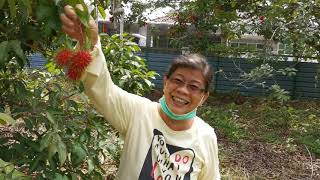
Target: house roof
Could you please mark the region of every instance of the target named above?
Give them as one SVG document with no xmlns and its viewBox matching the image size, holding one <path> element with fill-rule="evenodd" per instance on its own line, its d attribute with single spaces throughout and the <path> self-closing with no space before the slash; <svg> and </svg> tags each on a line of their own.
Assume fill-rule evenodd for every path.
<svg viewBox="0 0 320 180">
<path fill-rule="evenodd" d="M 150 23 L 159 24 L 173 24 L 177 21 L 170 15 L 165 15 L 167 16 L 158 17 L 154 19 L 150 20 Z"/>
</svg>

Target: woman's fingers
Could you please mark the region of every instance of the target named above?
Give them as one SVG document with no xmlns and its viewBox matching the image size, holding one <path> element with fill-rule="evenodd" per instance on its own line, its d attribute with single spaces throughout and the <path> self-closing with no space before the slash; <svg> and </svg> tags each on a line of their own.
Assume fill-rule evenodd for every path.
<svg viewBox="0 0 320 180">
<path fill-rule="evenodd" d="M 61 14 L 60 15 L 60 19 L 64 27 L 65 26 L 70 27 L 74 27 L 75 26 L 74 22 L 70 19 L 63 13 Z"/>
<path fill-rule="evenodd" d="M 68 5 L 64 7 L 64 13 L 60 14 L 60 19 L 62 23 L 62 30 L 68 35 L 72 38 L 73 38 L 79 41 L 82 41 L 83 38 L 81 32 L 82 29 L 81 24 L 75 12 L 71 6 Z"/>
<path fill-rule="evenodd" d="M 90 38 L 92 42 L 92 45 L 95 45 L 97 43 L 98 39 L 98 28 L 96 23 L 94 19 L 90 16 L 89 26 L 90 30 Z"/>
<path fill-rule="evenodd" d="M 78 34 L 79 32 L 78 28 L 74 22 L 67 17 L 66 16 L 65 14 L 61 14 L 60 17 L 62 24 L 62 29 L 66 34 L 75 39 L 80 40 L 81 40 Z"/>
<path fill-rule="evenodd" d="M 84 39 L 85 39 L 83 31 L 84 31 L 83 26 L 80 21 L 73 7 L 72 7 L 68 5 L 64 7 L 64 13 L 61 14 L 60 17 L 62 24 L 62 29 L 66 34 L 80 42 L 80 46 L 82 44 Z M 92 17 L 90 15 L 89 26 L 89 31 L 90 29 L 89 37 L 93 46 L 96 44 L 98 40 L 98 28 L 96 23 Z M 83 10 L 83 6 L 81 4 L 79 4 L 74 7 L 80 10 Z"/>
<path fill-rule="evenodd" d="M 71 21 L 75 22 L 78 22 L 79 21 L 75 11 L 74 10 L 72 6 L 68 5 L 67 4 L 64 8 L 64 12 L 67 18 L 68 17 Z"/>
</svg>

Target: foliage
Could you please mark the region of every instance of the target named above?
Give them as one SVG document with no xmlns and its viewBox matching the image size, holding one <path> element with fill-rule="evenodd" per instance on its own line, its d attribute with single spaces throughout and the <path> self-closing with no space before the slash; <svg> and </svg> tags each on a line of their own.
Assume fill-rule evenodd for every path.
<svg viewBox="0 0 320 180">
<path fill-rule="evenodd" d="M 172 29 L 173 38 L 179 40 L 182 46 L 186 46 L 198 51 L 204 51 L 209 50 L 216 54 L 220 54 L 222 50 L 229 54 L 232 50 L 229 45 L 230 40 L 239 39 L 245 34 L 256 35 L 262 35 L 265 39 L 265 50 L 270 52 L 271 46 L 271 41 L 281 42 L 287 44 L 291 44 L 294 55 L 301 57 L 306 56 L 308 57 L 313 56 L 320 57 L 319 41 L 319 11 L 320 6 L 319 1 L 308 1 L 304 0 L 288 1 L 272 1 L 262 0 L 245 2 L 236 0 L 225 1 L 215 0 L 199 0 L 195 1 L 184 1 L 176 7 L 176 12 L 172 14 L 172 18 L 176 20 L 176 24 Z M 219 36 L 225 44 L 222 44 L 223 48 L 210 48 L 214 42 L 214 36 Z M 251 49 L 237 49 L 237 51 L 250 50 Z M 186 28 L 187 26 L 193 29 Z"/>
<path fill-rule="evenodd" d="M 19 63 L 20 69 L 29 63 L 28 62 L 27 55 L 35 52 L 40 52 L 46 56 L 52 56 L 52 52 L 65 40 L 65 36 L 61 31 L 61 23 L 59 17 L 59 13 L 61 13 L 64 6 L 67 4 L 74 6 L 77 4 L 85 4 L 83 0 L 24 0 L 20 1 L 12 0 L 1 0 L 0 5 L 1 10 L 0 14 L 0 70 L 7 70 L 7 64 L 14 61 Z M 96 5 L 104 18 L 105 16 L 104 10 L 108 8 L 111 2 L 107 1 L 95 1 L 90 3 L 92 5 Z M 80 19 L 85 23 L 85 13 L 81 14 L 77 13 L 80 15 Z M 96 16 L 95 8 L 91 13 L 92 15 Z"/>
<path fill-rule="evenodd" d="M 106 156 L 104 150 L 105 142 L 108 137 L 108 132 L 110 129 L 103 118 L 96 113 L 86 102 L 85 96 L 81 94 L 82 90 L 82 86 L 69 84 L 71 82 L 66 82 L 62 76 L 53 77 L 48 73 L 36 70 L 23 70 L 16 74 L 2 74 L 0 85 L 3 85 L 6 80 L 11 82 L 9 88 L 1 88 L 1 94 L 6 96 L 1 96 L 1 112 L 11 116 L 16 122 L 9 122 L 3 127 L 0 136 L 1 145 L 0 148 L 0 158 L 8 162 L 12 162 L 21 171 L 30 175 L 36 175 L 36 179 L 54 179 L 59 177 L 70 178 L 80 177 L 88 179 L 103 179 L 104 171 L 101 166 L 102 164 L 101 157 Z"/>
<path fill-rule="evenodd" d="M 120 36 L 116 34 L 110 37 L 105 37 L 101 40 L 103 47 L 103 49 L 108 67 L 113 76 L 112 75 L 113 82 L 121 87 L 125 90 L 142 96 L 145 92 L 149 92 L 154 85 L 149 79 L 154 79 L 157 74 L 156 72 L 148 70 L 146 65 L 145 60 L 137 55 L 141 50 L 137 44 L 132 42 L 132 38 L 128 34 L 124 34 Z"/>
<path fill-rule="evenodd" d="M 244 138 L 246 138 L 247 135 L 241 124 L 242 123 L 237 122 L 237 121 L 239 117 L 237 114 L 238 110 L 235 108 L 234 103 L 232 106 L 232 104 L 228 106 L 230 107 L 219 108 L 217 107 L 213 108 L 209 106 L 205 106 L 201 108 L 200 107 L 199 113 L 201 117 L 202 118 L 209 122 L 209 124 L 213 127 L 215 127 L 219 133 L 219 137 L 224 137 L 234 142 L 238 141 Z"/>
<path fill-rule="evenodd" d="M 212 105 L 208 104 L 200 108 L 199 111 L 200 116 L 216 129 L 218 136 L 229 141 L 237 142 L 243 140 L 264 141 L 268 143 L 273 143 L 285 145 L 289 149 L 296 148 L 300 146 L 302 150 L 306 144 L 310 152 L 319 157 L 320 155 L 320 138 L 319 140 L 320 125 L 319 102 L 310 100 L 288 101 L 286 106 L 266 100 L 251 98 L 241 105 L 234 105 L 235 100 L 225 95 L 218 95 L 216 94 L 209 98 L 209 102 L 213 103 Z"/>
<path fill-rule="evenodd" d="M 26 176 L 22 173 L 16 170 L 15 171 L 14 165 L 4 161 L 0 159 L 0 179 L 21 180 L 31 180 L 31 177 L 28 177 Z"/>
<path fill-rule="evenodd" d="M 272 100 L 276 100 L 281 103 L 279 104 L 284 104 L 284 103 L 289 101 L 290 99 L 289 92 L 283 89 L 281 89 L 279 85 L 272 85 L 270 89 L 271 90 L 271 94 L 270 92 L 269 98 L 274 99 Z"/>
<path fill-rule="evenodd" d="M 239 77 L 233 77 L 229 75 L 221 69 L 215 73 L 222 75 L 226 79 L 236 83 L 236 85 L 244 88 L 249 89 L 260 87 L 266 90 L 266 95 L 267 93 L 270 100 L 277 100 L 281 104 L 286 103 L 290 98 L 290 93 L 279 86 L 276 81 L 275 77 L 279 75 L 283 76 L 292 77 L 296 75 L 296 69 L 291 67 L 281 68 L 276 68 L 277 63 L 273 63 L 273 66 L 268 63 L 260 62 L 252 62 L 257 66 L 247 72 L 241 69 L 239 64 L 238 66 L 234 59 L 232 60 L 236 70 L 239 71 Z M 266 80 L 270 80 L 274 82 L 274 84 L 268 85 Z"/>
<path fill-rule="evenodd" d="M 6 70 L 7 68 L 6 64 L 12 61 L 18 62 L 21 69 L 28 62 L 26 55 L 31 52 L 38 51 L 44 52 L 46 48 L 53 41 L 57 31 L 60 27 L 60 22 L 57 15 L 58 7 L 54 5 L 54 1 L 9 1 L 3 0 L 1 5 L 0 20 L 0 27 L 1 31 L 0 38 L 0 50 L 1 54 L 0 61 L 0 70 Z"/>
<path fill-rule="evenodd" d="M 110 128 L 103 118 L 96 113 L 88 103 L 86 98 L 83 94 L 83 86 L 79 83 L 72 83 L 65 80 L 64 73 L 53 65 L 52 58 L 55 51 L 66 39 L 65 35 L 61 32 L 61 24 L 58 16 L 65 4 L 84 4 L 84 0 L 26 0 L 22 1 L 2 0 L 0 4 L 1 9 L 0 16 L 0 122 L 0 172 L 0 177 L 14 178 L 22 173 L 33 179 L 104 179 L 105 170 L 101 166 L 107 156 L 119 153 L 107 152 L 106 147 L 113 147 L 105 141 L 110 137 Z M 148 79 L 156 74 L 147 70 L 143 60 L 134 55 L 127 56 L 139 51 L 135 45 L 125 45 L 118 41 L 122 47 L 121 51 L 125 56 L 121 58 L 124 62 L 124 57 L 132 57 L 136 60 L 134 66 L 125 66 L 134 70 L 140 70 L 144 73 L 136 72 L 132 76 L 137 82 L 126 83 L 131 79 L 128 79 L 121 85 L 130 85 L 131 91 L 141 93 L 149 89 L 151 84 Z M 29 63 L 28 55 L 36 52 L 43 54 L 48 60 L 47 68 L 49 72 L 25 68 Z M 95 1 L 91 4 L 97 4 L 100 12 L 110 6 L 107 1 Z M 87 22 L 85 14 L 78 13 L 83 23 Z M 114 145 L 118 151 L 121 147 L 118 142 Z M 129 43 L 128 38 L 123 42 Z M 131 72 L 126 73 L 131 76 Z"/>
</svg>

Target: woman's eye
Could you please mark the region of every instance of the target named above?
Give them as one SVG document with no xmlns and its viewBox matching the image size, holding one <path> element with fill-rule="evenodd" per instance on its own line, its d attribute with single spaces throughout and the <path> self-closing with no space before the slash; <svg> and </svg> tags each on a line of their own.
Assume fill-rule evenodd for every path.
<svg viewBox="0 0 320 180">
<path fill-rule="evenodd" d="M 176 79 L 173 80 L 178 84 L 182 84 L 185 83 L 181 80 L 176 78 Z"/>
<path fill-rule="evenodd" d="M 189 88 L 192 90 L 199 90 L 200 88 L 198 86 L 194 85 L 189 85 Z"/>
</svg>

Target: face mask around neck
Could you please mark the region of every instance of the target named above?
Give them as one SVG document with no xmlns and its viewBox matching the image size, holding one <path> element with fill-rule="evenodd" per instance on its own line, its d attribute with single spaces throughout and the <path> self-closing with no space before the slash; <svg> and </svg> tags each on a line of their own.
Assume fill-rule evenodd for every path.
<svg viewBox="0 0 320 180">
<path fill-rule="evenodd" d="M 164 97 L 161 97 L 159 101 L 160 102 L 160 106 L 164 113 L 170 118 L 174 120 L 188 120 L 194 118 L 196 115 L 197 107 L 193 110 L 185 114 L 181 115 L 174 114 L 169 108 L 167 105 L 167 104 Z M 200 105 L 203 99 L 203 96 L 199 104 Z"/>
</svg>

